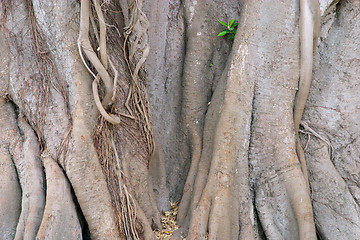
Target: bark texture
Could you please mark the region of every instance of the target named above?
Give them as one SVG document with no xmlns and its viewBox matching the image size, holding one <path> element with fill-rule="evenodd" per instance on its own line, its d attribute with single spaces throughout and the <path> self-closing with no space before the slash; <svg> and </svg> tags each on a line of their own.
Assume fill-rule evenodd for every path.
<svg viewBox="0 0 360 240">
<path fill-rule="evenodd" d="M 341 1 L 324 13 L 322 25 L 324 26 L 321 32 L 321 40 L 315 57 L 314 82 L 303 120 L 305 128 L 304 145 L 308 140 L 308 148 L 306 155 L 309 168 L 315 219 L 317 223 L 318 230 L 325 239 L 356 239 L 360 237 L 359 219 L 360 215 L 359 206 L 359 139 L 359 121 L 360 117 L 359 100 L 356 93 L 359 89 L 359 75 L 360 63 L 358 59 L 359 51 L 356 34 L 359 30 L 359 1 Z"/>
<path fill-rule="evenodd" d="M 161 239 L 352 239 L 360 239 L 360 184 L 359 98 L 360 68 L 358 37 L 360 33 L 359 1 L 335 0 L 321 0 L 316 12 L 317 0 L 236 1 L 162 0 L 76 1 L 15 0 L 0 2 L 0 163 L 2 170 L 0 177 L 0 239 L 155 239 L 161 233 Z M 230 22 L 233 18 L 239 23 L 234 41 L 229 36 L 217 37 L 224 28 L 218 21 Z M 176 228 L 162 231 L 166 212 L 177 208 Z M 313 80 L 309 94 L 303 83 L 305 70 L 306 79 Z M 320 16 L 320 37 L 317 42 L 316 23 Z M 307 38 L 303 33 L 309 31 L 315 36 Z M 313 56 L 309 52 L 313 47 L 317 44 Z M 299 96 L 306 96 L 298 106 Z"/>
</svg>

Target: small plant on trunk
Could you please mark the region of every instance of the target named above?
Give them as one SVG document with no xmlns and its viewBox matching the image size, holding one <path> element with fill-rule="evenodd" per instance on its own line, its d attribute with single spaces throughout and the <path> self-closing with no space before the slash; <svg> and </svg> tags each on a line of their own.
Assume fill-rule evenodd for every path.
<svg viewBox="0 0 360 240">
<path fill-rule="evenodd" d="M 221 21 L 217 21 L 221 24 L 226 27 L 226 29 L 219 33 L 217 36 L 223 36 L 228 34 L 230 35 L 230 39 L 233 40 L 234 40 L 235 35 L 237 30 L 238 23 L 235 23 L 235 19 L 234 19 L 230 21 L 230 24 L 229 22 L 227 23 Z"/>
</svg>

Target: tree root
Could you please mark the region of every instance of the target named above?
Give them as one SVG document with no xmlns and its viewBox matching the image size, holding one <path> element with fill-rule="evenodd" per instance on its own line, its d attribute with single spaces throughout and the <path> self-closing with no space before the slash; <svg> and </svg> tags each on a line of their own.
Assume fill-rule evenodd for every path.
<svg viewBox="0 0 360 240">
<path fill-rule="evenodd" d="M 70 187 L 70 184 L 68 180 L 65 176 L 62 170 L 54 160 L 44 152 L 41 157 L 45 169 L 46 179 L 46 202 L 41 224 L 35 239 L 82 239 L 82 233 L 73 198 Z"/>
<path fill-rule="evenodd" d="M 23 158 L 20 162 L 16 163 L 22 189 L 22 209 L 17 228 L 15 239 L 35 239 L 36 235 L 41 223 L 45 202 L 45 193 L 43 185 L 44 179 L 41 163 L 38 157 L 40 148 L 35 134 L 23 116 L 20 116 L 19 121 L 19 126 L 24 135 L 23 152 Z"/>
<path fill-rule="evenodd" d="M 12 145 L 17 142 L 22 142 L 18 134 L 15 124 L 10 124 L 15 122 L 15 115 L 9 103 L 5 103 L 5 99 L 0 97 L 0 131 L 2 134 L 0 137 L 0 164 L 2 171 L 0 175 L 0 217 L 1 221 L 0 228 L 0 237 L 6 240 L 10 240 L 14 239 L 21 210 L 21 189 L 14 162 L 14 156 L 11 154 L 15 154 L 17 146 Z M 9 141 L 10 138 L 13 142 Z"/>
</svg>

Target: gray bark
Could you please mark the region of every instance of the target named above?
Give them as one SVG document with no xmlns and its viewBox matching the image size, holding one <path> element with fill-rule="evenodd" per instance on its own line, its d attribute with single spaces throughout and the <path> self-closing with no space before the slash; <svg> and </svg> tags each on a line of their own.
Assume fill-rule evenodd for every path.
<svg viewBox="0 0 360 240">
<path fill-rule="evenodd" d="M 293 113 L 301 68 L 300 5 L 298 0 L 284 1 L 220 1 L 161 0 L 149 1 L 100 1 L 100 10 L 90 1 L 90 28 L 87 33 L 101 69 L 114 83 L 114 90 L 101 80 L 98 89 L 102 99 L 114 92 L 113 105 L 104 109 L 121 121 L 113 126 L 99 115 L 91 87 L 94 79 L 85 67 L 84 61 L 96 75 L 96 69 L 86 57 L 82 60 L 79 54 L 77 43 L 79 33 L 80 1 L 17 0 L 0 2 L 0 164 L 4 172 L 0 176 L 0 239 L 126 239 L 156 239 L 153 230 L 161 229 L 160 215 L 170 209 L 170 202 L 179 201 L 177 220 L 179 229 L 172 234 L 174 239 L 290 239 L 360 239 L 359 140 L 360 101 L 358 96 L 360 69 L 358 38 L 360 32 L 359 1 L 335 0 L 320 0 L 321 24 L 320 38 L 313 59 L 313 81 L 300 128 L 301 143 L 305 151 L 310 190 L 296 153 L 296 138 Z M 228 36 L 216 37 L 224 28 L 217 20 L 226 22 L 235 19 L 239 22 L 234 42 Z M 107 36 L 101 35 L 99 17 L 103 13 Z M 156 149 L 152 156 L 150 140 L 155 139 Z M 145 124 L 149 108 L 151 127 Z M 99 50 L 99 39 L 106 40 Z"/>
</svg>

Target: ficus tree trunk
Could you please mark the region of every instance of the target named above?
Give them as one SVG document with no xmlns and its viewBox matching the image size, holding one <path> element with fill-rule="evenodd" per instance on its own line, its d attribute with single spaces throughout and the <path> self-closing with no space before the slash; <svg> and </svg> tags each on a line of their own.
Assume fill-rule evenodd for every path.
<svg viewBox="0 0 360 240">
<path fill-rule="evenodd" d="M 267 239 L 360 239 L 360 150 L 359 131 L 360 109 L 359 87 L 360 66 L 358 37 L 360 33 L 360 2 L 355 0 L 258 0 L 153 0 L 83 0 L 79 1 L 1 0 L 0 5 L 0 162 L 3 171 L 0 177 L 0 239 Z M 217 37 L 224 28 L 217 20 L 229 23 L 233 18 L 238 24 L 234 41 L 228 35 Z M 169 216 L 173 216 L 172 229 L 165 224 Z"/>
</svg>

